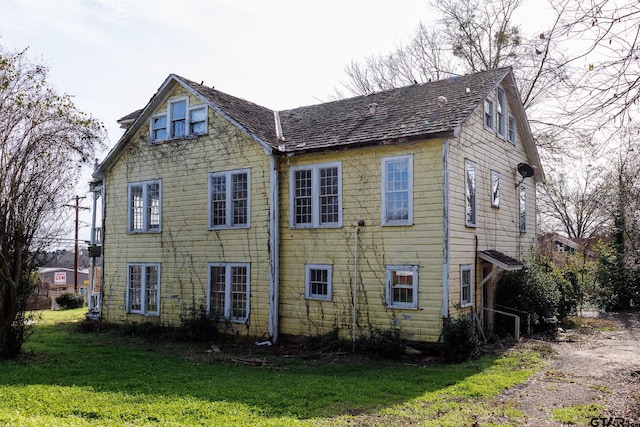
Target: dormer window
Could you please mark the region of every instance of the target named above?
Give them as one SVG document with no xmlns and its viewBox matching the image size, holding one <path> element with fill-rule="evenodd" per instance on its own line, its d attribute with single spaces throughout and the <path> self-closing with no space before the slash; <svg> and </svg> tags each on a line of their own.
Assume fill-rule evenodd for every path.
<svg viewBox="0 0 640 427">
<path fill-rule="evenodd" d="M 150 127 L 150 133 L 151 141 L 160 141 L 170 139 L 175 139 L 204 134 L 207 132 L 207 106 L 201 105 L 190 107 L 188 103 L 188 98 L 180 98 L 168 102 L 167 111 L 156 115 L 151 118 Z"/>
</svg>

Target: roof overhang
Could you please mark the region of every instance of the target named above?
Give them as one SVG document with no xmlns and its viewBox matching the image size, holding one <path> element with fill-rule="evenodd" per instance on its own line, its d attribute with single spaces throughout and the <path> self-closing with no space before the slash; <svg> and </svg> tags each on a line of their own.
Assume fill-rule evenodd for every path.
<svg viewBox="0 0 640 427">
<path fill-rule="evenodd" d="M 520 261 L 496 250 L 485 250 L 478 252 L 478 257 L 500 268 L 505 271 L 516 271 L 521 270 L 525 265 Z"/>
</svg>

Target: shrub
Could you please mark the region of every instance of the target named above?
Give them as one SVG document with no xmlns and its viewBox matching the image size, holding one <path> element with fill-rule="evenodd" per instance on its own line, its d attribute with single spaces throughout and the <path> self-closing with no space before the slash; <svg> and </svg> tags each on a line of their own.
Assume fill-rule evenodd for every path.
<svg viewBox="0 0 640 427">
<path fill-rule="evenodd" d="M 364 355 L 389 359 L 397 359 L 404 353 L 406 346 L 406 341 L 401 338 L 400 328 L 393 327 L 387 330 L 384 330 L 376 328 L 372 328 L 369 335 L 360 337 L 355 341 L 355 352 Z"/>
<path fill-rule="evenodd" d="M 450 361 L 459 362 L 474 358 L 479 355 L 479 348 L 480 344 L 475 325 L 470 315 L 463 315 L 456 319 L 448 318 L 444 318 L 443 328 L 441 338 L 443 346 L 444 358 Z"/>
<path fill-rule="evenodd" d="M 497 283 L 495 298 L 496 304 L 531 313 L 533 326 L 544 324 L 544 318 L 559 315 L 559 306 L 561 295 L 559 288 L 559 283 L 564 280 L 560 274 L 556 272 L 545 271 L 541 265 L 534 263 L 525 266 L 522 270 L 505 273 Z"/>
<path fill-rule="evenodd" d="M 71 293 L 66 293 L 57 297 L 55 301 L 63 310 L 79 308 L 84 305 L 84 299 L 82 296 Z"/>
<path fill-rule="evenodd" d="M 192 309 L 187 313 L 181 316 L 181 324 L 178 328 L 178 338 L 187 341 L 194 341 L 199 342 L 215 340 L 219 337 L 218 321 L 209 317 L 204 306 L 200 306 L 200 309 Z"/>
</svg>

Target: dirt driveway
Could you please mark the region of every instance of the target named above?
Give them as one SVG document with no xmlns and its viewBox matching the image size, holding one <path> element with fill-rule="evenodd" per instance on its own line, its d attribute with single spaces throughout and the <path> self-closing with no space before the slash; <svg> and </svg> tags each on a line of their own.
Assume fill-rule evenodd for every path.
<svg viewBox="0 0 640 427">
<path fill-rule="evenodd" d="M 553 420 L 552 414 L 555 409 L 590 404 L 602 405 L 604 410 L 600 417 L 612 417 L 617 418 L 611 425 L 640 425 L 640 313 L 605 314 L 594 312 L 584 312 L 575 329 L 558 334 L 557 340 L 550 343 L 554 353 L 551 360 L 545 368 L 525 383 L 504 392 L 499 398 L 500 403 L 511 403 L 524 412 L 527 426 L 560 426 L 565 424 Z M 586 424 L 600 426 L 608 424 L 603 420 L 595 420 Z"/>
</svg>

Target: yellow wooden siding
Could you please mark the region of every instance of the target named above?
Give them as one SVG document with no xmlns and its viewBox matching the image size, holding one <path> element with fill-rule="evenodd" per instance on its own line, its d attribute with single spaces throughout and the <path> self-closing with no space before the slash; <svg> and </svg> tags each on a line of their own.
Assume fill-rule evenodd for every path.
<svg viewBox="0 0 640 427">
<path fill-rule="evenodd" d="M 365 222 L 359 233 L 357 281 L 358 335 L 366 334 L 373 328 L 387 330 L 397 325 L 405 337 L 416 340 L 436 341 L 441 329 L 443 237 L 442 140 L 400 146 L 369 148 L 325 154 L 315 154 L 288 158 L 280 164 L 280 245 L 281 249 L 280 270 L 280 333 L 287 335 L 311 335 L 324 334 L 337 329 L 344 338 L 352 335 L 353 310 L 354 244 L 356 226 L 361 219 Z M 290 168 L 294 166 L 342 162 L 342 189 L 343 223 L 341 228 L 294 229 L 290 227 Z M 413 226 L 381 226 L 381 158 L 413 154 Z M 386 269 L 386 265 L 418 265 L 418 310 L 385 308 Z M 333 293 L 330 301 L 305 300 L 305 264 L 331 264 L 333 268 Z"/>
<path fill-rule="evenodd" d="M 119 159 L 108 172 L 106 179 L 104 292 L 103 311 L 105 320 L 112 322 L 140 322 L 147 321 L 176 326 L 191 308 L 206 305 L 208 262 L 250 262 L 250 316 L 246 324 L 231 323 L 237 333 L 263 337 L 268 331 L 269 297 L 268 225 L 269 159 L 260 145 L 209 109 L 208 118 L 209 133 L 202 136 L 149 144 L 149 123 L 143 125 Z M 208 230 L 208 173 L 250 168 L 250 229 Z M 127 278 L 127 263 L 160 263 L 160 317 L 127 314 L 125 306 L 125 297 Z M 151 180 L 162 179 L 161 206 L 161 233 L 128 234 L 128 183 Z M 186 96 L 187 92 L 181 89 L 171 94 L 170 99 Z M 190 96 L 189 105 L 201 104 L 200 100 Z M 167 111 L 165 102 L 157 112 Z"/>
<path fill-rule="evenodd" d="M 479 261 L 476 265 L 476 237 L 479 250 L 494 249 L 518 259 L 528 260 L 535 242 L 536 224 L 535 220 L 536 198 L 536 189 L 533 177 L 525 179 L 527 206 L 527 233 L 519 233 L 519 208 L 517 183 L 522 180 L 516 169 L 519 162 L 530 163 L 519 136 L 515 145 L 497 136 L 495 132 L 484 128 L 483 119 L 483 105 L 480 105 L 465 124 L 459 138 L 450 141 L 449 157 L 450 231 L 450 293 L 449 306 L 453 313 L 457 312 L 456 305 L 460 303 L 460 264 L 470 264 L 478 267 L 474 272 L 474 283 L 480 283 L 482 272 Z M 477 227 L 468 227 L 465 223 L 465 158 L 476 164 L 477 199 Z M 491 170 L 500 172 L 500 205 L 497 209 L 491 205 Z M 479 288 L 474 296 L 474 307 L 480 309 L 481 297 Z"/>
</svg>

